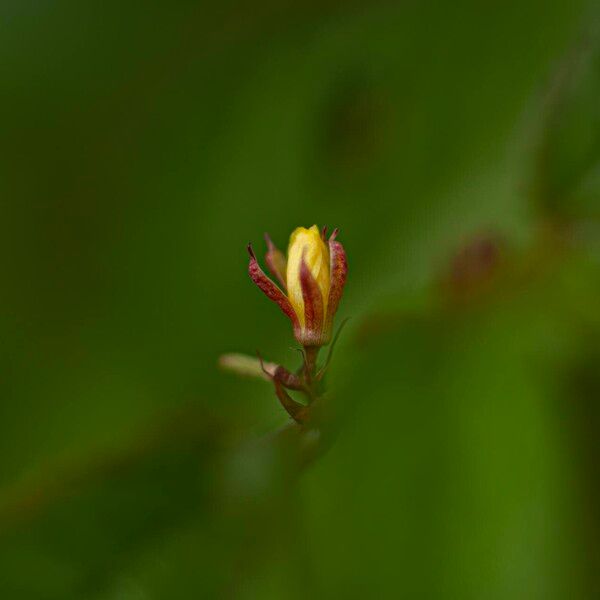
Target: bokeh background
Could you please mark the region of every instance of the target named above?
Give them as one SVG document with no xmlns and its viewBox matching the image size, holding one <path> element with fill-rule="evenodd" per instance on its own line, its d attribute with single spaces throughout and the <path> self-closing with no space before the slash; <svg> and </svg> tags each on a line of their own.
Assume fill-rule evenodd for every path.
<svg viewBox="0 0 600 600">
<path fill-rule="evenodd" d="M 2 258 L 0 397 L 0 597 L 8 599 L 123 600 L 211 598 L 271 599 L 322 598 L 593 599 L 600 595 L 600 6 L 576 0 L 432 1 L 80 2 L 69 0 L 4 0 L 0 7 L 0 209 Z M 351 268 L 340 317 L 352 317 L 336 351 L 328 385 L 336 408 L 334 440 L 312 461 L 290 460 L 276 433 L 288 422 L 267 381 L 235 378 L 216 367 L 221 352 L 261 352 L 270 360 L 297 366 L 289 323 L 247 279 L 245 246 L 250 240 L 260 250 L 264 230 L 283 248 L 294 226 L 339 226 Z"/>
</svg>

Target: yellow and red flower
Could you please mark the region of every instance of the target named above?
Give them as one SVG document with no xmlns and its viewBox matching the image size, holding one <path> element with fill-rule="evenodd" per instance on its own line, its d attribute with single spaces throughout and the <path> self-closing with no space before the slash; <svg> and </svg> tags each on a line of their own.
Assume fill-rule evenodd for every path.
<svg viewBox="0 0 600 600">
<path fill-rule="evenodd" d="M 281 286 L 276 285 L 263 271 L 259 265 L 251 245 L 247 246 L 250 255 L 249 272 L 251 278 L 267 297 L 276 302 L 292 322 L 296 339 L 304 347 L 320 347 L 329 343 L 331 339 L 333 322 L 343 291 L 347 274 L 347 258 L 342 244 L 336 240 L 337 229 L 326 242 L 326 228 L 321 231 L 314 225 L 310 228 L 299 227 L 292 234 L 289 242 L 287 259 L 281 251 L 276 248 L 269 236 L 265 235 L 268 249 L 265 258 L 268 268 Z"/>
</svg>

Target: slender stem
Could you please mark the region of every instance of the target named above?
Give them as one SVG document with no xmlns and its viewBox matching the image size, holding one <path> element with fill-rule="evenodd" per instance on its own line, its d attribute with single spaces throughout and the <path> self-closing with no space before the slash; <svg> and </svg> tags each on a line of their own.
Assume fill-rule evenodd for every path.
<svg viewBox="0 0 600 600">
<path fill-rule="evenodd" d="M 316 371 L 317 358 L 320 348 L 316 346 L 306 346 L 305 349 L 304 375 L 307 388 L 310 390 L 310 394 L 314 399 L 314 386 Z"/>
</svg>

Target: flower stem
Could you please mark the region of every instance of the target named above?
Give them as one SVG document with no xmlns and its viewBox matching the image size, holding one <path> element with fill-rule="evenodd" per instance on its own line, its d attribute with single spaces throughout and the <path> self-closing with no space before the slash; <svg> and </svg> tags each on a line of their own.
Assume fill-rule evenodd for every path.
<svg viewBox="0 0 600 600">
<path fill-rule="evenodd" d="M 316 381 L 317 359 L 320 347 L 316 346 L 306 346 L 304 354 L 305 359 L 304 364 L 304 376 L 305 382 L 311 401 L 315 399 L 316 395 L 315 385 Z"/>
</svg>

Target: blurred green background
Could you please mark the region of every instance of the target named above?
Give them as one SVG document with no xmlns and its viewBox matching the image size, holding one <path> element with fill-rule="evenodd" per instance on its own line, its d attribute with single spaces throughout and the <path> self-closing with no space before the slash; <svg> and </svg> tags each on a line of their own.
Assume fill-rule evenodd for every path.
<svg viewBox="0 0 600 600">
<path fill-rule="evenodd" d="M 600 5 L 576 1 L 292 2 L 75 2 L 71 0 L 4 0 L 0 6 L 1 112 L 0 211 L 2 255 L 0 398 L 0 598 L 123 600 L 209 598 L 595 599 L 600 591 Z M 289 324 L 246 275 L 248 240 L 261 252 L 264 230 L 283 248 L 293 227 L 314 224 L 340 228 L 351 270 L 338 318 L 352 316 L 336 352 L 329 383 L 338 431 L 327 450 L 302 469 L 272 434 L 288 421 L 267 382 L 237 379 L 216 367 L 221 352 L 260 350 L 268 359 L 297 366 Z"/>
</svg>

